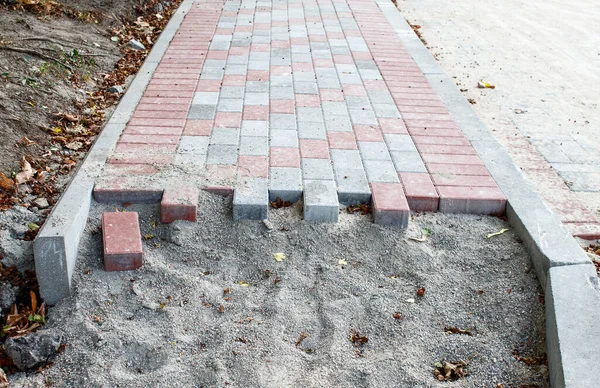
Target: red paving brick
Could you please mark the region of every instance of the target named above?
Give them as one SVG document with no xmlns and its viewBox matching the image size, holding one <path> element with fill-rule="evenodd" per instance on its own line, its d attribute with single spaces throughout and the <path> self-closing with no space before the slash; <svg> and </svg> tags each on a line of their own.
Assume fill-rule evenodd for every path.
<svg viewBox="0 0 600 388">
<path fill-rule="evenodd" d="M 102 214 L 102 226 L 104 253 L 104 266 L 106 271 L 123 271 L 139 269 L 142 265 L 143 251 L 138 219 L 138 214 L 135 212 L 106 212 Z"/>
<path fill-rule="evenodd" d="M 372 193 L 373 214 L 375 223 L 383 225 L 394 226 L 404 228 L 408 226 L 408 220 L 410 216 L 410 211 L 408 203 L 401 184 L 399 183 L 384 183 L 372 182 L 370 185 Z"/>
<path fill-rule="evenodd" d="M 310 158 L 325 159 L 329 159 L 329 146 L 327 140 L 300 139 L 299 143 L 300 145 L 300 153 L 302 158 Z"/>
<path fill-rule="evenodd" d="M 179 220 L 183 220 L 192 222 L 196 221 L 197 206 L 199 191 L 196 187 L 179 184 L 175 187 L 167 187 L 164 191 L 161 203 L 161 222 L 166 223 L 170 223 Z"/>
<path fill-rule="evenodd" d="M 402 183 L 409 206 L 412 211 L 419 212 L 435 212 L 438 210 L 439 196 L 434 186 L 428 173 L 411 173 L 406 172 L 398 174 Z"/>
</svg>

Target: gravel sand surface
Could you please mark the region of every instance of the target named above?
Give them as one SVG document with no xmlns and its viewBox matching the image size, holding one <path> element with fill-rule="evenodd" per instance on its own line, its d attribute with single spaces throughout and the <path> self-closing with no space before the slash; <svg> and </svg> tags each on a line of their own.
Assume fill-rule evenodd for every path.
<svg viewBox="0 0 600 388">
<path fill-rule="evenodd" d="M 512 231 L 487 239 L 486 235 L 508 226 L 501 219 L 481 216 L 430 214 L 416 216 L 406 232 L 375 226 L 370 216 L 342 213 L 338 224 L 316 224 L 301 220 L 301 205 L 270 211 L 270 222 L 232 222 L 231 199 L 201 192 L 197 223 L 159 224 L 158 205 L 132 205 L 123 210 L 139 212 L 145 251 L 143 268 L 134 272 L 110 273 L 103 271 L 100 212 L 116 210 L 114 205 L 96 205 L 92 210 L 80 250 L 72 297 L 50 310 L 49 329 L 62 331 L 69 345 L 52 367 L 38 374 L 12 376 L 15 386 L 138 387 L 142 386 L 273 387 L 498 387 L 548 387 L 547 367 L 518 361 L 513 354 L 536 359 L 545 357 L 544 314 L 540 288 L 525 248 Z M 453 383 L 438 382 L 433 374 L 434 362 L 465 360 L 469 374 Z M 470 330 L 473 335 L 445 333 L 445 326 Z M 409 239 L 421 236 L 425 228 L 431 233 L 423 243 Z M 278 262 L 273 253 L 283 253 L 286 257 Z M 423 297 L 416 293 L 424 287 Z"/>
</svg>

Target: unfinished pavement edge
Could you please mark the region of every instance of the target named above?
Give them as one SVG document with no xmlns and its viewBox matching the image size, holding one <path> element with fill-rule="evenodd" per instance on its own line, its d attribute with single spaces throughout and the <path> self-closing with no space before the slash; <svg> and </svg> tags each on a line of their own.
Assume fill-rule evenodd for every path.
<svg viewBox="0 0 600 388">
<path fill-rule="evenodd" d="M 115 147 L 121 134 L 132 115 L 160 61 L 179 28 L 185 16 L 192 7 L 194 0 L 184 0 L 169 21 L 110 118 L 64 192 L 43 225 L 34 241 L 34 255 L 36 272 L 41 296 L 49 306 L 70 295 L 71 281 L 76 262 L 79 243 L 86 224 L 92 200 L 92 192 L 96 178 L 100 175 L 108 157 Z"/>
<path fill-rule="evenodd" d="M 507 215 L 510 224 L 523 241 L 530 253 L 539 280 L 546 293 L 546 340 L 551 387 L 573 387 L 592 386 L 597 383 L 594 356 L 600 352 L 600 338 L 595 325 L 600 319 L 600 291 L 594 267 L 585 253 L 500 144 L 456 87 L 450 78 L 416 35 L 394 4 L 388 0 L 375 0 L 409 53 L 423 72 L 462 130 L 508 200 Z"/>
</svg>

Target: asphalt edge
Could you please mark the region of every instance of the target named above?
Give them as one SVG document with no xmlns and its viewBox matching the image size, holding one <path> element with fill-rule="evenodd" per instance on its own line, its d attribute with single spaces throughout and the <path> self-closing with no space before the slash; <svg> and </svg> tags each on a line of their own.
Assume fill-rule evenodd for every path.
<svg viewBox="0 0 600 388">
<path fill-rule="evenodd" d="M 524 243 L 530 254 L 540 283 L 545 290 L 546 330 L 546 341 L 551 387 L 590 387 L 597 384 L 595 356 L 600 353 L 600 336 L 595 326 L 600 320 L 600 289 L 595 269 L 587 255 L 575 240 L 486 126 L 443 69 L 416 35 L 395 5 L 390 0 L 375 0 L 404 45 L 440 97 L 507 198 L 507 215 L 509 223 Z"/>
<path fill-rule="evenodd" d="M 184 0 L 173 15 L 125 93 L 109 120 L 104 127 L 82 163 L 74 174 L 72 179 L 43 225 L 34 241 L 34 256 L 36 272 L 41 296 L 48 305 L 53 305 L 70 295 L 72 277 L 75 267 L 79 243 L 85 227 L 92 201 L 92 192 L 95 181 L 100 175 L 108 157 L 113 150 L 125 127 L 132 115 L 159 63 L 180 26 L 185 16 L 192 7 L 194 0 Z"/>
</svg>

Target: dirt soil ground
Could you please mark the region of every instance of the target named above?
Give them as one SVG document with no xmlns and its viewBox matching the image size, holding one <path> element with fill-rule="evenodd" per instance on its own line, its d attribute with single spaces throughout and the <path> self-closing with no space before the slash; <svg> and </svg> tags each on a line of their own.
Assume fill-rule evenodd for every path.
<svg viewBox="0 0 600 388">
<path fill-rule="evenodd" d="M 90 214 L 75 273 L 73 297 L 50 309 L 48 330 L 61 332 L 69 345 L 50 368 L 41 373 L 12 375 L 16 386 L 178 386 L 284 387 L 289 386 L 337 387 L 446 387 L 449 383 L 437 381 L 433 373 L 435 362 L 466 362 L 468 374 L 451 385 L 455 387 L 548 387 L 545 353 L 543 296 L 525 248 L 512 231 L 488 239 L 486 235 L 508 226 L 501 219 L 481 216 L 431 214 L 416 217 L 406 232 L 375 226 L 370 216 L 342 213 L 338 224 L 315 224 L 301 220 L 301 204 L 270 211 L 270 222 L 232 222 L 231 199 L 202 192 L 197 223 L 177 222 L 170 225 L 159 224 L 157 205 L 135 205 L 119 210 L 139 212 L 146 260 L 142 270 L 112 274 L 103 270 L 100 219 L 102 211 L 115 211 L 115 205 L 96 205 Z M 431 233 L 423 243 L 409 239 L 421 237 L 424 229 Z M 454 329 L 467 330 L 467 334 L 447 334 Z"/>
<path fill-rule="evenodd" d="M 78 164 L 83 158 L 123 93 L 108 89 L 116 84 L 125 88 L 180 0 L 169 1 L 147 0 L 74 0 L 61 2 L 53 0 L 0 0 L 0 320 L 3 326 L 15 303 L 29 305 L 31 291 L 38 295 L 33 263 L 31 242 Z M 141 51 L 130 50 L 125 44 L 132 38 L 140 40 L 148 49 Z M 0 347 L 0 366 L 10 373 L 13 368 Z"/>
</svg>

